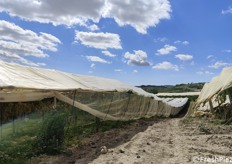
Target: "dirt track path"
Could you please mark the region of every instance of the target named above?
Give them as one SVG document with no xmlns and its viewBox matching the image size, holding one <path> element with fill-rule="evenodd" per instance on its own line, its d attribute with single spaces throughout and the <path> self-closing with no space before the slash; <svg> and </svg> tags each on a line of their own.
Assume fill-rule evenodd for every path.
<svg viewBox="0 0 232 164">
<path fill-rule="evenodd" d="M 214 129 L 208 129 L 209 134 L 199 131 L 199 126 L 203 124 L 199 122 L 192 122 L 189 124 L 183 124 L 180 119 L 174 118 L 176 119 L 169 119 L 158 122 L 151 126 L 149 126 L 147 130 L 136 135 L 128 142 L 113 149 L 110 149 L 108 153 L 100 156 L 91 163 L 94 164 L 104 164 L 108 163 L 119 164 L 152 164 L 161 163 L 168 164 L 193 163 L 194 157 L 214 158 L 214 156 L 221 156 L 232 157 L 232 153 L 231 126 L 221 128 L 219 127 L 213 127 Z M 212 130 L 217 134 L 210 134 Z"/>
<path fill-rule="evenodd" d="M 104 163 L 144 163 L 185 163 L 189 161 L 184 154 L 186 145 L 183 144 L 186 143 L 185 139 L 182 135 L 179 125 L 179 119 L 169 119 L 171 120 L 166 120 L 156 123 L 152 126 L 148 127 L 148 128 L 145 132 L 141 132 L 132 138 L 129 142 L 122 145 L 114 149 L 112 153 L 110 153 L 101 156 L 97 159 L 91 162 L 95 164 Z M 126 151 L 123 153 L 121 152 Z"/>
<path fill-rule="evenodd" d="M 179 118 L 174 118 L 170 119 L 161 119 L 147 122 L 142 120 L 140 120 L 124 128 L 118 129 L 113 129 L 109 131 L 95 134 L 84 142 L 81 147 L 76 148 L 76 147 L 71 148 L 72 151 L 70 155 L 47 156 L 39 158 L 31 163 L 50 164 L 67 164 L 65 163 L 85 164 L 89 163 L 94 164 L 171 164 L 179 164 L 194 163 L 194 160 L 201 158 L 201 160 L 206 158 L 213 159 L 216 157 L 230 158 L 232 164 L 232 125 L 228 126 L 216 125 L 212 121 L 214 120 L 200 119 L 188 119 L 183 122 L 183 119 Z M 106 154 L 100 154 L 100 146 L 105 146 L 110 148 Z M 216 163 L 223 163 L 223 161 L 217 161 Z M 199 161 L 196 163 L 205 163 Z"/>
</svg>

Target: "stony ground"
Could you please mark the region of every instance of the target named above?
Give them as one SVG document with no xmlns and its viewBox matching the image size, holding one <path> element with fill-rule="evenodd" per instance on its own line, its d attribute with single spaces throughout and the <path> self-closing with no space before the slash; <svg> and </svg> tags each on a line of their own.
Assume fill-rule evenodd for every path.
<svg viewBox="0 0 232 164">
<path fill-rule="evenodd" d="M 54 157 L 41 157 L 35 162 L 39 163 L 50 164 L 67 163 L 86 164 L 84 163 L 101 164 L 152 164 L 161 163 L 165 164 L 196 163 L 205 163 L 202 161 L 210 160 L 215 163 L 229 163 L 224 160 L 231 160 L 232 164 L 232 125 L 221 125 L 215 124 L 215 121 L 211 121 L 207 119 L 189 119 L 173 118 L 171 119 L 165 119 L 153 121 L 139 121 L 122 129 L 118 129 L 102 133 L 99 133 L 85 140 L 81 147 L 73 147 L 69 155 L 62 155 Z M 101 146 L 105 146 L 109 149 L 106 154 L 101 154 Z M 214 162 L 213 160 L 219 160 Z"/>
</svg>

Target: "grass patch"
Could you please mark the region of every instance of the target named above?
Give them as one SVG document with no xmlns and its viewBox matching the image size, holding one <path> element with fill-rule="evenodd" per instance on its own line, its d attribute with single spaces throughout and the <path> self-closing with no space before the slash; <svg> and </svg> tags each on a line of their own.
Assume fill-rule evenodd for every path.
<svg viewBox="0 0 232 164">
<path fill-rule="evenodd" d="M 37 131 L 40 126 L 41 122 L 42 122 L 40 118 L 36 117 L 38 118 L 32 119 L 19 119 L 15 120 L 14 124 L 11 122 L 8 123 L 3 125 L 2 130 L 2 138 L 0 142 L 0 164 L 3 163 L 5 164 L 10 163 L 10 164 L 15 163 L 24 163 L 26 162 L 28 158 L 32 157 L 34 155 L 32 150 L 31 145 L 34 141 Z M 12 130 L 15 128 L 15 131 Z M 15 127 L 12 126 L 14 125 Z"/>
<path fill-rule="evenodd" d="M 182 123 L 186 124 L 191 123 L 195 120 L 193 119 L 197 119 L 192 117 L 188 117 L 186 118 L 185 118 L 181 120 L 182 122 Z"/>
<path fill-rule="evenodd" d="M 207 127 L 203 125 L 200 125 L 202 126 L 198 126 L 200 127 L 198 128 L 200 132 L 202 132 L 206 134 L 211 134 L 210 129 Z"/>
</svg>

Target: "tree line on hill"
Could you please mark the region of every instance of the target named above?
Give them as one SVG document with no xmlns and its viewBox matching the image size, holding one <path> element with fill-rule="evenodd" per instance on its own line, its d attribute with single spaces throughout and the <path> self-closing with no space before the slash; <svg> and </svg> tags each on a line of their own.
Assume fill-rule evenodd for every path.
<svg viewBox="0 0 232 164">
<path fill-rule="evenodd" d="M 169 85 L 142 85 L 137 87 L 141 88 L 146 91 L 150 93 L 155 93 L 153 94 L 162 93 L 174 93 L 191 92 L 200 92 L 203 87 L 205 83 L 204 82 L 201 82 L 197 83 L 191 83 L 185 84 Z"/>
</svg>

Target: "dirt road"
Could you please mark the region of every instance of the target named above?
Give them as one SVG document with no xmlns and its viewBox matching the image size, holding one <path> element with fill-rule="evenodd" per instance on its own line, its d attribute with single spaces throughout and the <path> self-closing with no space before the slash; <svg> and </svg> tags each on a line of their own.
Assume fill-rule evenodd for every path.
<svg viewBox="0 0 232 164">
<path fill-rule="evenodd" d="M 69 155 L 49 156 L 41 157 L 31 163 L 50 164 L 63 164 L 67 163 L 84 164 L 90 163 L 95 164 L 163 164 L 200 163 L 208 162 L 215 163 L 229 163 L 224 160 L 228 160 L 232 162 L 232 125 L 229 126 L 219 125 L 214 121 L 206 119 L 187 119 L 174 118 L 170 119 L 161 119 L 150 121 L 139 120 L 130 125 L 123 128 L 110 130 L 110 131 L 98 133 L 83 141 L 81 146 L 77 146 L 70 148 Z M 105 154 L 101 154 L 100 146 L 106 146 L 109 151 Z"/>
<path fill-rule="evenodd" d="M 209 123 L 201 120 L 195 121 L 191 121 L 188 123 L 184 123 L 179 119 L 175 118 L 161 121 L 151 126 L 149 126 L 147 130 L 136 135 L 128 142 L 113 149 L 110 149 L 108 153 L 100 156 L 91 163 L 94 164 L 102 164 L 106 163 L 121 164 L 154 164 L 158 163 L 171 164 L 190 163 L 199 162 L 203 160 L 212 160 L 219 157 L 224 158 L 228 158 L 232 161 L 232 141 L 231 137 L 232 131 L 232 126 L 213 126 Z M 226 161 L 221 160 L 221 163 Z M 217 163 L 220 162 L 218 159 Z"/>
</svg>

